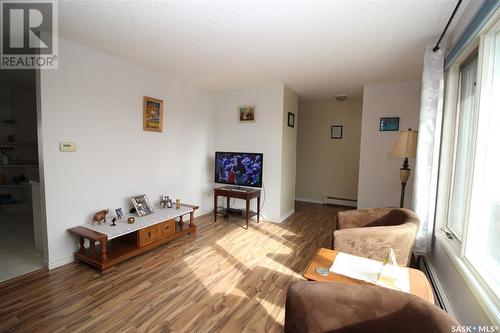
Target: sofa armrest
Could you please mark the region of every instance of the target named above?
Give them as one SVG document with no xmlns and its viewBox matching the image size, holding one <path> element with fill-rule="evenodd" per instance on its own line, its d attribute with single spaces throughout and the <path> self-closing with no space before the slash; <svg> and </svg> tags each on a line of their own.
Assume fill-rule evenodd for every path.
<svg viewBox="0 0 500 333">
<path fill-rule="evenodd" d="M 368 226 L 374 223 L 379 220 L 384 216 L 388 214 L 392 209 L 390 208 L 370 208 L 368 209 L 360 209 L 356 210 L 342 211 L 337 213 L 337 229 L 342 229 L 364 227 Z"/>
<path fill-rule="evenodd" d="M 302 281 L 290 283 L 286 299 L 284 333 L 315 333 L 324 332 L 347 333 L 351 332 L 366 333 L 381 333 L 394 332 L 417 333 L 425 332 L 442 333 L 450 333 L 452 326 L 459 325 L 454 319 L 436 306 L 416 296 L 409 294 L 377 286 L 363 285 L 353 285 L 335 282 L 323 282 Z"/>
<path fill-rule="evenodd" d="M 376 260 L 383 261 L 387 254 L 389 247 L 393 247 L 398 265 L 403 266 L 409 266 L 410 259 L 418 226 L 412 223 L 395 226 L 373 227 L 365 228 L 354 228 L 339 230 L 335 230 L 333 238 L 334 250 L 346 253 Z"/>
</svg>

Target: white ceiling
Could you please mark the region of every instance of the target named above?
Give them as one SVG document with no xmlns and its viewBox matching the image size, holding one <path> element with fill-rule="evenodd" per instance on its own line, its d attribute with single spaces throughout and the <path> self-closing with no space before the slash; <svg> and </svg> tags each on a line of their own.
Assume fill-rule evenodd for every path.
<svg viewBox="0 0 500 333">
<path fill-rule="evenodd" d="M 59 0 L 59 32 L 62 37 L 164 73 L 172 77 L 192 82 L 200 86 L 214 91 L 231 90 L 268 82 L 283 82 L 301 95 L 302 100 L 313 101 L 332 100 L 336 94 L 345 93 L 353 97 L 361 97 L 363 84 L 414 79 L 420 78 L 425 44 L 435 44 L 458 0 L 343 1 L 295 0 L 280 1 L 246 0 L 112 1 L 79 1 Z"/>
</svg>

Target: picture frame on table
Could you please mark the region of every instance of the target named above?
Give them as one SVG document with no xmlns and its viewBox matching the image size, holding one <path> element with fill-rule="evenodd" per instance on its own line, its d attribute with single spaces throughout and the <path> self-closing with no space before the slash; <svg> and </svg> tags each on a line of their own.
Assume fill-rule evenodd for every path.
<svg viewBox="0 0 500 333">
<path fill-rule="evenodd" d="M 143 195 L 139 195 L 132 197 L 131 196 L 131 200 L 137 213 L 139 217 L 141 217 L 154 213 L 153 207 L 151 205 L 146 195 L 142 194 Z"/>
<path fill-rule="evenodd" d="M 122 209 L 123 208 L 118 208 L 116 209 L 115 210 L 115 211 L 117 219 L 123 219 L 124 215 L 124 213 Z"/>
</svg>

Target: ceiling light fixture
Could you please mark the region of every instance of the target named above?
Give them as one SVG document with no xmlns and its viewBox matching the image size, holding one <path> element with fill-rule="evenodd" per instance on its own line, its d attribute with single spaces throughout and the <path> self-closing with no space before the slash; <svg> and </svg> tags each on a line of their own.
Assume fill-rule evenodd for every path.
<svg viewBox="0 0 500 333">
<path fill-rule="evenodd" d="M 347 99 L 347 95 L 343 94 L 338 94 L 340 95 L 336 95 L 335 97 L 337 101 L 343 101 Z"/>
</svg>

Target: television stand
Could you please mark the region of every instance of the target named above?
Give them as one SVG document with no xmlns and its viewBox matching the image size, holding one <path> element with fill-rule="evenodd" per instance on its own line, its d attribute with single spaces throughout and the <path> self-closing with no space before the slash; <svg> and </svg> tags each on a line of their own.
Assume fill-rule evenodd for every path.
<svg viewBox="0 0 500 333">
<path fill-rule="evenodd" d="M 224 187 L 214 188 L 214 224 L 217 220 L 217 215 L 223 215 L 224 217 L 228 217 L 232 210 L 230 208 L 230 199 L 232 198 L 246 200 L 246 209 L 242 212 L 246 220 L 246 228 L 248 231 L 248 224 L 250 217 L 257 215 L 257 224 L 260 220 L 260 202 L 261 190 L 254 188 L 242 188 L 236 189 L 232 186 L 228 186 Z M 218 207 L 218 196 L 223 196 L 227 198 L 227 203 L 226 208 L 220 209 Z M 250 201 L 255 198 L 257 199 L 257 212 L 251 211 L 250 208 Z"/>
</svg>

